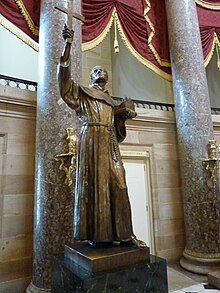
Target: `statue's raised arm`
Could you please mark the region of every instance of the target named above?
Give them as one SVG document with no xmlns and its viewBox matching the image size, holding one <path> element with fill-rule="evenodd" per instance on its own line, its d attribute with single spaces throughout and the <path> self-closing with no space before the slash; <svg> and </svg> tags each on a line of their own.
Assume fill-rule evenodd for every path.
<svg viewBox="0 0 220 293">
<path fill-rule="evenodd" d="M 60 62 L 58 68 L 58 82 L 59 86 L 60 94 L 62 98 L 67 104 L 70 108 L 76 109 L 78 106 L 77 100 L 78 96 L 78 91 L 79 87 L 78 86 L 75 82 L 71 80 L 71 48 L 73 40 L 74 35 L 74 31 L 69 29 L 65 24 L 62 34 L 63 38 L 65 42 L 64 49 L 60 59 Z"/>
<path fill-rule="evenodd" d="M 60 60 L 61 64 L 64 64 L 70 60 L 70 51 L 73 40 L 74 32 L 75 31 L 71 30 L 65 25 L 63 31 L 62 30 L 62 35 L 65 41 L 65 45 L 63 53 Z"/>
</svg>

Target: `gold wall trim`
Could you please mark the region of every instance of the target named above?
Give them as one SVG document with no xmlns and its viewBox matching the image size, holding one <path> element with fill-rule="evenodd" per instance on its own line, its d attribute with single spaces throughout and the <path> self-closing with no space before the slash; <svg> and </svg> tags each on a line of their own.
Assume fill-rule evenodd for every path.
<svg viewBox="0 0 220 293">
<path fill-rule="evenodd" d="M 213 10 L 220 10 L 220 0 L 218 4 L 214 3 L 212 4 L 206 1 L 202 0 L 195 0 L 196 4 L 197 4 L 203 7 Z"/>
<path fill-rule="evenodd" d="M 25 33 L 13 24 L 0 14 L 0 25 L 2 25 L 2 26 L 13 34 L 22 41 L 33 49 L 38 52 L 39 48 L 39 46 L 37 42 L 36 42 L 32 39 Z"/>
<path fill-rule="evenodd" d="M 32 33 L 37 36 L 39 35 L 39 29 L 34 23 L 23 2 L 22 0 L 15 0 L 15 2 L 19 8 L 19 9 L 25 20 Z"/>
</svg>

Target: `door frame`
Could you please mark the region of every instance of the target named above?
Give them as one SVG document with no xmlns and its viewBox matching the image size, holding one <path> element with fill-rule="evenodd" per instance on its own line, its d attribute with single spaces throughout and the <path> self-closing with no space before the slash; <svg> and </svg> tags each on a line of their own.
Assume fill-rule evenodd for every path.
<svg viewBox="0 0 220 293">
<path fill-rule="evenodd" d="M 153 220 L 153 215 L 152 194 L 151 180 L 150 167 L 150 158 L 151 148 L 146 147 L 145 150 L 131 150 L 130 147 L 128 151 L 128 146 L 123 145 L 123 146 L 120 150 L 122 160 L 123 162 L 123 159 L 135 160 L 139 160 L 143 162 L 144 162 L 145 176 L 145 181 L 147 193 L 146 195 L 148 204 L 148 214 L 147 212 L 149 227 L 149 239 L 150 253 L 154 255 L 155 255 L 156 251 L 155 250 L 155 238 Z"/>
</svg>

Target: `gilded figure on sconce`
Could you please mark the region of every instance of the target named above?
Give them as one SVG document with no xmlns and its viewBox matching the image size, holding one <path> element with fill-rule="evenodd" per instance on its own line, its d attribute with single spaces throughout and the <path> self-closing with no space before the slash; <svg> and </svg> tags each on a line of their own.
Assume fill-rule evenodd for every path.
<svg viewBox="0 0 220 293">
<path fill-rule="evenodd" d="M 59 154 L 55 156 L 55 160 L 60 161 L 60 163 L 59 170 L 60 170 L 64 171 L 66 176 L 65 179 L 64 184 L 68 186 L 71 186 L 73 182 L 72 181 L 72 173 L 76 170 L 76 166 L 77 146 L 77 137 L 73 128 L 67 128 L 66 131 L 67 131 L 67 135 L 66 139 L 68 143 L 68 152 L 63 154 Z"/>
<path fill-rule="evenodd" d="M 208 158 L 202 161 L 204 165 L 206 170 L 209 172 L 210 176 L 211 183 L 216 183 L 217 179 L 217 171 L 219 168 L 219 148 L 217 145 L 217 141 L 213 139 L 214 140 L 209 140 L 207 147 Z"/>
<path fill-rule="evenodd" d="M 67 138 L 66 138 L 68 142 L 68 153 L 71 154 L 76 155 L 77 138 L 77 137 L 75 133 L 75 130 L 72 128 L 68 128 L 66 129 L 67 133 Z"/>
</svg>

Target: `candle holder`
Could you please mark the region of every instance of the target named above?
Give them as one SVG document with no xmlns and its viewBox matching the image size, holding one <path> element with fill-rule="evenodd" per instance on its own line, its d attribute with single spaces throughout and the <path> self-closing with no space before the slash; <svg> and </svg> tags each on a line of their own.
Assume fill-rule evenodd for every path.
<svg viewBox="0 0 220 293">
<path fill-rule="evenodd" d="M 64 171 L 66 176 L 65 179 L 64 184 L 68 186 L 71 186 L 73 182 L 72 181 L 72 174 L 76 169 L 77 146 L 77 137 L 73 128 L 67 128 L 66 131 L 67 131 L 67 135 L 66 139 L 68 142 L 68 151 L 67 153 L 59 154 L 55 156 L 55 160 L 60 162 L 59 170 L 60 170 Z"/>
<path fill-rule="evenodd" d="M 204 163 L 205 168 L 209 173 L 211 182 L 214 183 L 217 181 L 217 171 L 219 168 L 219 150 L 217 144 L 216 146 L 217 141 L 213 139 L 214 140 L 209 140 L 209 144 L 207 146 L 208 159 L 203 160 L 203 165 Z"/>
</svg>

